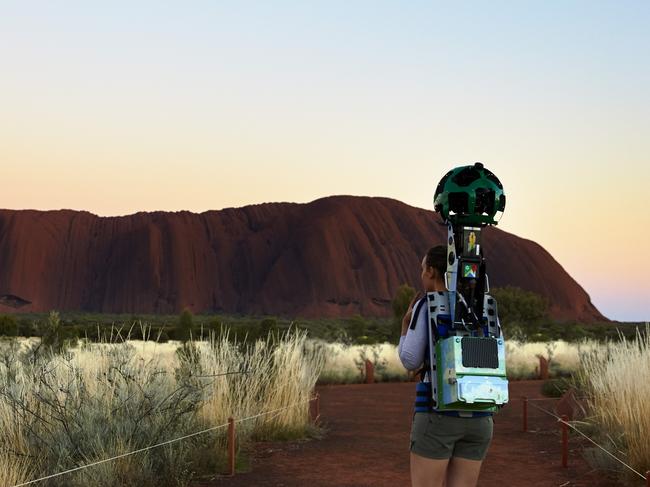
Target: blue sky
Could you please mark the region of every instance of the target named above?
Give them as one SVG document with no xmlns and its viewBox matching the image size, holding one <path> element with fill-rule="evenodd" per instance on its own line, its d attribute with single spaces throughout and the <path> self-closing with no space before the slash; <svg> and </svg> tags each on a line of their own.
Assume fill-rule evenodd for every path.
<svg viewBox="0 0 650 487">
<path fill-rule="evenodd" d="M 650 259 L 620 269 L 620 255 L 638 255 L 639 241 L 650 251 L 646 196 L 650 174 L 650 65 L 647 61 L 650 44 L 649 2 L 372 2 L 23 2 L 0 3 L 0 106 L 0 165 L 5 183 L 0 208 L 80 208 L 105 216 L 147 210 L 203 210 L 271 201 L 307 201 L 333 194 L 388 196 L 429 210 L 436 182 L 451 167 L 481 160 L 503 180 L 509 198 L 502 228 L 542 244 L 585 288 L 601 311 L 614 320 L 650 320 L 646 276 L 650 274 Z M 637 228 L 636 239 L 619 237 L 623 228 Z"/>
</svg>

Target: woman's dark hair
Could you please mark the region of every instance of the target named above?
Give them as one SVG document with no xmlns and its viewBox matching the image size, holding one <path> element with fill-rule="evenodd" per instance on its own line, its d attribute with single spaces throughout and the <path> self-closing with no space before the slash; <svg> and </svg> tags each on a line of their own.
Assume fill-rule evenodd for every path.
<svg viewBox="0 0 650 487">
<path fill-rule="evenodd" d="M 429 249 L 427 253 L 425 262 L 427 267 L 433 267 L 437 271 L 440 278 L 443 278 L 445 273 L 447 269 L 447 247 L 442 245 L 438 245 L 433 247 Z"/>
</svg>

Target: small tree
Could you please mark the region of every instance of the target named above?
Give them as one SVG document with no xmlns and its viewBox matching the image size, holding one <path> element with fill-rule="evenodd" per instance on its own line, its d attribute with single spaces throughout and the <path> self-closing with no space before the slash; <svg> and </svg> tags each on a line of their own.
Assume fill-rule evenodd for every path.
<svg viewBox="0 0 650 487">
<path fill-rule="evenodd" d="M 260 334 L 263 339 L 268 338 L 269 334 L 277 330 L 278 328 L 276 319 L 271 318 L 264 318 L 260 323 L 259 328 Z"/>
<path fill-rule="evenodd" d="M 348 320 L 348 331 L 351 337 L 358 340 L 361 337 L 365 337 L 367 330 L 368 325 L 365 319 L 359 315 L 355 315 Z"/>
<path fill-rule="evenodd" d="M 502 288 L 493 288 L 490 293 L 496 299 L 498 308 L 498 315 L 506 337 L 525 339 L 532 337 L 539 332 L 540 324 L 548 318 L 548 301 L 541 295 L 512 286 L 507 286 Z"/>
<path fill-rule="evenodd" d="M 489 292 L 497 301 L 497 308 L 505 336 L 521 340 L 538 340 L 543 341 L 550 337 L 548 323 L 544 323 L 548 318 L 548 310 L 549 304 L 547 299 L 533 292 L 524 290 L 513 286 L 506 286 L 501 288 L 494 288 Z"/>
<path fill-rule="evenodd" d="M 548 304 L 545 298 L 536 293 L 528 291 L 512 286 L 506 286 L 502 288 L 492 288 L 491 293 L 497 301 L 499 317 L 502 322 L 513 322 L 515 321 L 524 323 L 537 322 L 547 318 L 547 312 Z"/>
<path fill-rule="evenodd" d="M 177 327 L 177 338 L 184 343 L 185 343 L 191 339 L 193 326 L 193 318 L 192 314 L 186 307 L 181 313 L 178 320 Z"/>
<path fill-rule="evenodd" d="M 13 316 L 9 315 L 0 316 L 0 335 L 13 337 L 17 335 L 18 329 L 18 325 L 16 320 Z"/>
<path fill-rule="evenodd" d="M 58 311 L 50 311 L 45 322 L 38 322 L 38 333 L 41 337 L 40 343 L 32 347 L 29 353 L 30 359 L 35 360 L 42 354 L 55 353 L 64 353 L 68 345 L 64 338 L 64 332 Z"/>
</svg>

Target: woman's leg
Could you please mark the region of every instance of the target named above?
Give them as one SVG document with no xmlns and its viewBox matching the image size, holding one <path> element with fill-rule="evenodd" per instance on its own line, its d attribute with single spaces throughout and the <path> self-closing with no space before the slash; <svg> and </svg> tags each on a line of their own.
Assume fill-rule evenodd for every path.
<svg viewBox="0 0 650 487">
<path fill-rule="evenodd" d="M 446 475 L 447 467 L 450 459 L 434 459 L 426 458 L 411 452 L 410 457 L 411 483 L 412 487 L 443 487 Z"/>
<path fill-rule="evenodd" d="M 446 487 L 475 487 L 479 477 L 480 469 L 482 464 L 482 460 L 471 460 L 459 457 L 452 457 L 449 463 L 449 467 L 447 470 L 447 482 Z"/>
<path fill-rule="evenodd" d="M 462 419 L 465 431 L 463 436 L 456 442 L 447 473 L 447 487 L 475 487 L 477 483 L 483 459 L 485 458 L 493 435 L 493 420 L 492 416 L 485 416 Z"/>
</svg>

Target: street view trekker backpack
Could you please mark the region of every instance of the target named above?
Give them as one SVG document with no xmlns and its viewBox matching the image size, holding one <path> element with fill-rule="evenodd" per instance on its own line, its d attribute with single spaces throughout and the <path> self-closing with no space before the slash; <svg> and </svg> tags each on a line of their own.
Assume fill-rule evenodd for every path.
<svg viewBox="0 0 650 487">
<path fill-rule="evenodd" d="M 496 225 L 495 215 L 504 211 L 506 199 L 501 182 L 479 162 L 471 166 L 458 167 L 448 172 L 438 184 L 434 198 L 434 207 L 448 227 L 446 285 L 448 292 L 429 292 L 426 296 L 429 341 L 425 355 L 424 371 L 428 372 L 431 384 L 418 383 L 418 400 L 425 399 L 424 404 L 438 411 L 495 412 L 508 401 L 508 384 L 505 365 L 505 347 L 497 312 L 497 303 L 489 293 L 489 284 L 481 240 L 481 232 L 487 225 Z"/>
</svg>

